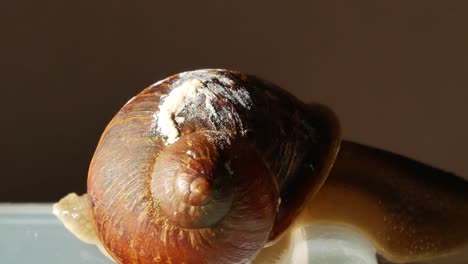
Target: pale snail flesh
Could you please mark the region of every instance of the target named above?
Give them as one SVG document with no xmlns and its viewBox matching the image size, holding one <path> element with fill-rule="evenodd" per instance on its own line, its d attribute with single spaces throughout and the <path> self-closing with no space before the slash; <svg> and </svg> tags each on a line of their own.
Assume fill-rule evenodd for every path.
<svg viewBox="0 0 468 264">
<path fill-rule="evenodd" d="M 278 87 L 258 78 L 227 70 L 199 70 L 175 75 L 150 86 L 126 104 L 108 125 L 102 136 L 90 166 L 88 178 L 88 195 L 81 198 L 71 195 L 55 205 L 55 212 L 70 230 L 87 242 L 98 244 L 118 263 L 251 263 L 272 263 L 288 246 L 292 231 L 303 226 L 318 223 L 331 223 L 350 227 L 367 236 L 379 254 L 388 261 L 395 263 L 407 263 L 432 259 L 459 251 L 468 245 L 468 182 L 453 175 L 394 154 L 342 140 L 336 116 L 325 106 L 303 103 Z M 83 215 L 79 220 L 61 213 L 72 208 L 81 208 Z"/>
</svg>

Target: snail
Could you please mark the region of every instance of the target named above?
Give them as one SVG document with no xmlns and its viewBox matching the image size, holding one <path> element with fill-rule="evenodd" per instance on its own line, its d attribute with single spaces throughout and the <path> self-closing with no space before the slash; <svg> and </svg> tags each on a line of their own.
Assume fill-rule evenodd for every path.
<svg viewBox="0 0 468 264">
<path fill-rule="evenodd" d="M 401 156 L 341 139 L 338 118 L 328 107 L 318 104 L 305 104 L 278 86 L 256 77 L 229 70 L 198 70 L 178 74 L 151 85 L 132 99 L 116 114 L 103 133 L 90 165 L 86 196 L 69 195 L 54 205 L 54 212 L 74 234 L 86 242 L 97 244 L 103 252 L 119 263 L 272 263 L 290 242 L 292 232 L 299 227 L 319 223 L 331 223 L 349 227 L 365 235 L 383 258 L 392 263 L 407 263 L 432 259 L 459 251 L 468 245 L 468 182 L 454 175 Z"/>
</svg>

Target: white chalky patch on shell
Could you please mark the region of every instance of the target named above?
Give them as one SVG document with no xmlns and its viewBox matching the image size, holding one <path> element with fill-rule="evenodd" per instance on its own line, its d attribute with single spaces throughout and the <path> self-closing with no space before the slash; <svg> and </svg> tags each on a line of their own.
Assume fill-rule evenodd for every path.
<svg viewBox="0 0 468 264">
<path fill-rule="evenodd" d="M 184 83 L 180 86 L 173 89 L 160 106 L 159 111 L 156 116 L 157 122 L 157 128 L 160 133 L 167 138 L 167 144 L 171 144 L 178 140 L 179 132 L 176 126 L 176 122 L 175 117 L 186 105 L 189 101 L 193 99 L 197 94 L 198 89 L 202 84 L 199 80 L 194 79 Z"/>
<path fill-rule="evenodd" d="M 193 151 L 189 150 L 188 151 L 187 149 L 186 154 L 195 159 L 196 159 L 196 155 Z"/>
<path fill-rule="evenodd" d="M 225 109 L 215 109 L 214 105 L 217 100 L 224 100 L 240 106 L 246 109 L 250 109 L 252 103 L 248 91 L 242 87 L 237 87 L 237 89 L 225 88 L 234 85 L 234 82 L 220 73 L 222 71 L 203 70 L 180 73 L 179 78 L 173 85 L 174 87 L 167 96 L 163 98 L 158 111 L 154 116 L 155 124 L 152 126 L 166 138 L 166 145 L 172 144 L 178 140 L 180 134 L 177 126 L 204 113 L 208 117 L 210 122 L 216 127 L 224 127 L 237 121 L 238 117 L 234 116 L 232 112 Z M 199 99 L 204 99 L 201 111 L 198 107 L 193 107 L 196 103 L 200 103 Z M 212 80 L 219 81 L 220 85 Z M 184 115 L 180 116 L 183 111 Z M 155 84 L 160 84 L 160 81 Z"/>
</svg>

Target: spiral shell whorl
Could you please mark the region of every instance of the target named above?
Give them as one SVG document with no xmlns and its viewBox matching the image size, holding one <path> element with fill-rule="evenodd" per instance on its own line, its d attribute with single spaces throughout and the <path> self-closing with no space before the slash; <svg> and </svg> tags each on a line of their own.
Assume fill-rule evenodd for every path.
<svg viewBox="0 0 468 264">
<path fill-rule="evenodd" d="M 209 71 L 171 77 L 145 90 L 126 105 L 114 118 L 103 133 L 90 167 L 88 182 L 88 191 L 95 228 L 102 243 L 118 263 L 246 263 L 253 259 L 267 241 L 273 226 L 277 208 L 278 190 L 274 177 L 260 154 L 243 136 L 246 125 L 240 115 L 248 109 L 248 93 L 241 88 L 233 86 L 223 72 Z M 195 89 L 196 93 L 175 104 L 162 107 L 174 90 L 195 77 L 204 85 Z M 165 111 L 166 125 L 177 130 L 171 134 L 160 128 L 161 109 Z"/>
<path fill-rule="evenodd" d="M 171 222 L 185 228 L 200 228 L 211 227 L 223 218 L 231 208 L 233 196 L 233 177 L 225 166 L 229 166 L 229 160 L 222 156 L 221 149 L 217 148 L 217 144 L 228 145 L 222 138 L 218 138 L 216 134 L 206 133 L 194 133 L 184 136 L 178 141 L 166 148 L 157 159 L 151 178 L 152 195 Z"/>
</svg>

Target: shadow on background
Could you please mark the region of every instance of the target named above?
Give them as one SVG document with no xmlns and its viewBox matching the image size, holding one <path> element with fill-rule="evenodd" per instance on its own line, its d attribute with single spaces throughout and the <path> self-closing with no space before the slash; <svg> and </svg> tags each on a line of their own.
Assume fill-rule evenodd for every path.
<svg viewBox="0 0 468 264">
<path fill-rule="evenodd" d="M 285 1 L 232 1 L 228 3 L 217 1 L 193 1 L 189 3 L 162 1 L 98 1 L 18 0 L 3 2 L 0 11 L 0 83 L 2 99 L 0 106 L 2 117 L 0 134 L 2 151 L 0 157 L 3 179 L 0 189 L 0 201 L 53 201 L 69 192 L 85 192 L 87 168 L 100 135 L 107 123 L 125 102 L 151 83 L 177 72 L 200 68 L 228 68 L 255 74 L 279 84 L 305 101 L 316 101 L 330 105 L 340 116 L 346 138 L 394 151 L 468 177 L 468 163 L 466 157 L 468 126 L 467 122 L 468 106 L 468 26 L 467 5 L 444 1 L 389 1 L 361 3 L 354 1 L 298 1 L 288 6 Z"/>
</svg>

